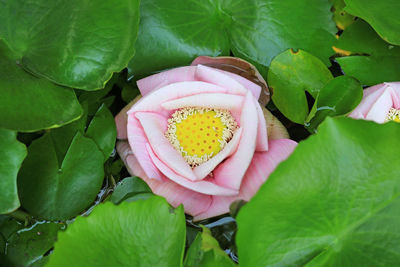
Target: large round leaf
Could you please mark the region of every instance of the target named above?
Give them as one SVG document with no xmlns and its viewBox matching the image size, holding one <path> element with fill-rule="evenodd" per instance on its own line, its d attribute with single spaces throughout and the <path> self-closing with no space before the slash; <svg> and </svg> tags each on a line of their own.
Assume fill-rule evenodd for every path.
<svg viewBox="0 0 400 267">
<path fill-rule="evenodd" d="M 111 78 L 113 72 L 117 72 L 123 69 L 134 54 L 134 45 L 137 35 L 139 19 L 139 0 L 100 1 L 74 0 L 67 1 L 61 0 L 48 1 L 44 0 L 5 0 L 0 2 L 0 35 L 21 61 L 22 65 L 30 71 L 47 78 L 59 84 L 77 88 L 89 90 L 103 88 L 107 80 Z"/>
<path fill-rule="evenodd" d="M 104 157 L 94 141 L 78 132 L 73 139 L 65 156 L 62 161 L 57 157 L 57 152 L 51 137 L 49 133 L 34 141 L 28 148 L 28 155 L 21 168 L 18 178 L 18 186 L 20 199 L 23 207 L 31 214 L 38 218 L 50 220 L 65 220 L 77 215 L 90 205 L 95 199 L 101 187 L 104 176 L 103 163 Z"/>
<path fill-rule="evenodd" d="M 345 10 L 351 14 L 360 17 L 368 22 L 376 31 L 382 38 L 388 42 L 393 44 L 400 45 L 400 21 L 398 17 L 400 13 L 400 1 L 396 0 L 372 1 L 368 1 L 368 4 L 363 0 L 345 0 L 346 6 Z"/>
<path fill-rule="evenodd" d="M 364 85 L 374 85 L 379 83 L 400 80 L 400 47 L 396 46 L 390 45 L 381 39 L 367 23 L 359 19 L 352 25 L 347 28 L 340 37 L 335 44 L 335 48 L 338 53 L 344 55 L 344 57 L 336 58 L 345 73 L 355 77 Z"/>
<path fill-rule="evenodd" d="M 292 155 L 275 170 L 253 199 L 241 209 L 237 218 L 238 226 L 237 240 L 240 265 L 245 266 L 351 266 L 396 266 L 400 261 L 400 200 L 400 167 L 399 163 L 400 125 L 393 123 L 381 125 L 371 122 L 346 118 L 334 119 L 328 118 L 320 127 L 317 134 L 300 143 Z"/>
<path fill-rule="evenodd" d="M 303 124 L 308 116 L 308 107 L 306 91 L 316 98 L 319 92 L 333 77 L 327 67 L 315 56 L 302 50 L 295 52 L 289 49 L 275 57 L 271 63 L 268 73 L 268 84 L 272 92 L 272 99 L 277 108 L 288 118 L 296 123 Z"/>
<path fill-rule="evenodd" d="M 16 132 L 0 128 L 0 197 L 0 214 L 7 213 L 11 212 L 19 207 L 20 203 L 18 198 L 17 187 L 17 174 L 21 165 L 23 160 L 27 153 L 25 145 L 17 141 L 16 136 Z"/>
<path fill-rule="evenodd" d="M 161 70 L 172 66 L 187 65 L 196 57 L 202 55 L 216 56 L 221 55 L 229 55 L 230 44 L 224 26 L 227 23 L 225 13 L 218 12 L 217 3 L 203 0 L 198 1 L 174 0 L 166 0 L 162 1 L 154 0 L 147 0 L 141 2 L 140 11 L 141 17 L 138 38 L 136 44 L 136 53 L 134 57 L 130 62 L 128 67 L 131 74 L 146 74 L 156 70 Z"/>
<path fill-rule="evenodd" d="M 145 201 L 141 200 L 136 202 L 124 202 L 117 206 L 109 202 L 97 206 L 88 217 L 78 217 L 74 223 L 64 232 L 60 232 L 56 243 L 54 252 L 50 257 L 48 265 L 60 267 L 65 266 L 181 266 L 184 251 L 185 237 L 185 219 L 182 206 L 174 210 L 161 197 L 153 197 Z"/>
<path fill-rule="evenodd" d="M 336 29 L 331 17 L 329 2 L 316 0 L 305 1 L 291 0 L 284 1 L 278 0 L 260 0 L 216 1 L 200 0 L 196 1 L 176 0 L 146 0 L 141 5 L 141 20 L 139 37 L 136 43 L 137 53 L 129 64 L 130 74 L 143 74 L 175 66 L 189 64 L 196 56 L 203 55 L 215 56 L 220 55 L 228 55 L 231 49 L 235 56 L 239 56 L 252 61 L 264 75 L 265 70 L 274 56 L 289 48 L 300 48 L 313 53 L 326 63 L 330 64 L 328 58 L 333 52 L 331 47 Z"/>
<path fill-rule="evenodd" d="M 5 48 L 3 43 L 0 40 L 0 127 L 6 128 L 19 131 L 34 131 L 46 128 L 58 127 L 79 118 L 82 112 L 81 108 L 73 90 L 69 88 L 58 86 L 44 79 L 33 76 L 23 70 L 12 57 L 9 50 Z"/>
</svg>

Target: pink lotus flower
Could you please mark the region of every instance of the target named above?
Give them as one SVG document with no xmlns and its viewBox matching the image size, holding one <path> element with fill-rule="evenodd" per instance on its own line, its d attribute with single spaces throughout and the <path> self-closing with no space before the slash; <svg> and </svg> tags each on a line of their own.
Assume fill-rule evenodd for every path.
<svg viewBox="0 0 400 267">
<path fill-rule="evenodd" d="M 288 157 L 295 147 L 297 143 L 289 139 L 286 130 L 267 110 L 262 108 L 257 100 L 260 96 L 264 81 L 252 65 L 242 60 L 231 58 L 218 58 L 198 57 L 191 66 L 176 68 L 136 81 L 142 96 L 140 100 L 134 100 L 116 116 L 118 135 L 117 149 L 129 172 L 143 179 L 151 188 L 155 194 L 165 197 L 172 206 L 183 204 L 186 212 L 194 217 L 195 221 L 223 214 L 229 211 L 229 206 L 234 200 L 241 199 L 248 201 L 256 192 L 279 163 Z M 251 67 L 253 77 L 261 83 L 257 84 L 239 75 L 215 68 L 216 65 L 223 66 L 228 62 Z"/>
<path fill-rule="evenodd" d="M 400 122 L 400 82 L 392 82 L 390 83 L 384 83 L 373 86 L 368 88 L 364 90 L 363 94 L 363 98 L 359 105 L 348 115 L 351 117 L 357 119 L 364 119 L 374 121 L 378 123 L 383 123 L 391 120 L 395 121 Z"/>
</svg>

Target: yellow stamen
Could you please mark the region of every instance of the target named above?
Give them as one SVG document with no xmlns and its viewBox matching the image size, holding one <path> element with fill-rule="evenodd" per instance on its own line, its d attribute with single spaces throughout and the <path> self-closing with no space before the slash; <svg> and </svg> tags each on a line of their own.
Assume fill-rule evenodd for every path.
<svg viewBox="0 0 400 267">
<path fill-rule="evenodd" d="M 211 158 L 221 151 L 230 140 L 237 128 L 237 124 L 229 111 L 225 110 L 189 107 L 180 109 L 174 112 L 168 122 L 168 128 L 165 135 L 170 142 L 177 151 L 181 152 L 186 161 L 193 167 L 197 166 Z"/>
<path fill-rule="evenodd" d="M 400 123 L 400 110 L 394 108 L 390 108 L 389 112 L 388 113 L 385 121 L 392 121 Z"/>
</svg>

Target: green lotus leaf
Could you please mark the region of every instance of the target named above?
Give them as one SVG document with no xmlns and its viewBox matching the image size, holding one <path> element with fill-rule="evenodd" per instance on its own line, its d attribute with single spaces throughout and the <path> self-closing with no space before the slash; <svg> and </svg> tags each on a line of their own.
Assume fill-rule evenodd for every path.
<svg viewBox="0 0 400 267">
<path fill-rule="evenodd" d="M 5 0 L 0 2 L 0 36 L 6 43 L 20 61 L 21 65 L 29 71 L 61 85 L 87 90 L 91 90 L 103 88 L 114 72 L 118 72 L 125 68 L 135 52 L 134 45 L 137 35 L 139 19 L 139 0 L 101 1 L 87 1 L 73 0 L 69 1 L 57 0 L 52 1 L 42 0 Z"/>
<path fill-rule="evenodd" d="M 137 266 L 180 266 L 183 258 L 185 237 L 185 220 L 182 206 L 172 209 L 165 200 L 159 197 L 153 197 L 149 199 L 133 202 L 123 202 L 117 206 L 109 202 L 98 205 L 88 217 L 78 217 L 72 225 L 64 232 L 60 232 L 55 247 L 54 252 L 50 257 L 48 266 Z"/>
<path fill-rule="evenodd" d="M 318 129 L 318 133 L 301 142 L 291 156 L 277 167 L 252 200 L 241 209 L 237 218 L 238 226 L 237 241 L 240 265 L 246 266 L 395 266 L 400 260 L 400 231 L 400 165 L 393 163 L 398 162 L 398 148 L 400 144 L 400 126 L 393 122 L 382 125 L 371 122 L 346 118 L 327 118 Z"/>
<path fill-rule="evenodd" d="M 229 55 L 231 50 L 235 56 L 244 58 L 255 64 L 264 76 L 272 58 L 289 48 L 303 49 L 314 54 L 326 64 L 330 65 L 328 58 L 334 53 L 331 48 L 336 30 L 335 25 L 331 19 L 330 3 L 326 1 L 312 0 L 308 1 L 286 0 L 240 0 L 216 1 L 200 0 L 196 1 L 176 0 L 148 0 L 142 2 L 140 7 L 141 19 L 138 39 L 136 43 L 137 52 L 129 64 L 130 75 L 141 75 L 176 66 L 187 65 L 196 57 L 202 55 L 214 56 Z"/>
<path fill-rule="evenodd" d="M 398 18 L 400 11 L 400 2 L 396 0 L 372 1 L 366 2 L 362 0 L 344 0 L 346 4 L 345 11 L 353 15 L 361 18 L 368 22 L 385 41 L 393 44 L 400 45 L 400 22 Z"/>
<path fill-rule="evenodd" d="M 361 20 L 357 20 L 354 24 L 348 27 L 342 34 L 335 44 L 335 48 L 338 53 L 343 56 L 336 59 L 345 73 L 356 78 L 364 85 L 373 85 L 384 82 L 396 81 L 400 80 L 400 68 L 398 67 L 400 64 L 400 47 L 391 45 L 382 40 L 367 23 Z"/>
</svg>

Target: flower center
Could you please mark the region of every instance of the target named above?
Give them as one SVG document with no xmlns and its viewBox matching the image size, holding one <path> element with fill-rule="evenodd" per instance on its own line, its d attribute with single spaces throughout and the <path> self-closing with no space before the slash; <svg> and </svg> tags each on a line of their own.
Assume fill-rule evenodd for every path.
<svg viewBox="0 0 400 267">
<path fill-rule="evenodd" d="M 392 121 L 400 123 L 400 110 L 394 108 L 390 108 L 390 109 L 387 115 L 386 120 L 387 121 Z"/>
<path fill-rule="evenodd" d="M 221 151 L 230 140 L 238 126 L 236 122 L 229 111 L 218 109 L 210 109 L 202 108 L 189 107 L 176 110 L 168 121 L 168 128 L 165 135 L 175 149 L 180 152 L 190 166 L 195 167 L 208 160 Z"/>
</svg>

